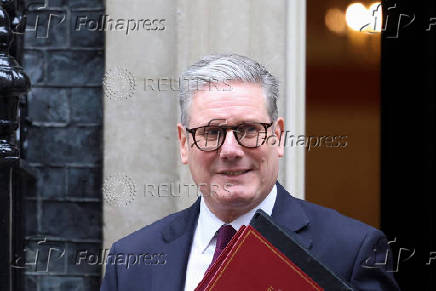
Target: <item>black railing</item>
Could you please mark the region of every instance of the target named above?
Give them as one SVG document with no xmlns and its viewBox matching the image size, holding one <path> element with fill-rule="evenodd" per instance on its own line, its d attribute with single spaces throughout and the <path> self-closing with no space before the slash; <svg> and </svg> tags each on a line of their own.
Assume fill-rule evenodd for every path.
<svg viewBox="0 0 436 291">
<path fill-rule="evenodd" d="M 25 26 L 23 14 L 23 1 L 11 1 L 1 0 L 0 5 L 0 235 L 0 285 L 3 290 L 22 290 L 23 274 L 22 270 L 13 266 L 17 257 L 23 257 L 24 243 L 22 220 L 22 197 L 20 189 L 20 178 L 21 174 L 20 165 L 20 113 L 19 105 L 30 88 L 30 82 L 19 63 L 22 54 L 23 34 Z"/>
</svg>

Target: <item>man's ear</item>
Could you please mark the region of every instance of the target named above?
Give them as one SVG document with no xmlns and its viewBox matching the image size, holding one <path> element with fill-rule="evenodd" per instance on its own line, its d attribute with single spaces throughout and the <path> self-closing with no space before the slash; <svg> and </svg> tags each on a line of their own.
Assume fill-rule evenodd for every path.
<svg viewBox="0 0 436 291">
<path fill-rule="evenodd" d="M 180 152 L 181 160 L 183 164 L 187 164 L 188 162 L 188 151 L 189 151 L 187 139 L 187 133 L 185 129 L 182 125 L 183 124 L 178 123 L 177 125 L 178 131 L 178 135 Z"/>
<path fill-rule="evenodd" d="M 284 155 L 284 142 L 280 140 L 284 137 L 282 136 L 284 133 L 284 119 L 281 117 L 279 117 L 276 122 L 275 130 L 274 134 L 277 136 L 278 140 L 278 155 L 279 157 L 283 157 Z"/>
</svg>

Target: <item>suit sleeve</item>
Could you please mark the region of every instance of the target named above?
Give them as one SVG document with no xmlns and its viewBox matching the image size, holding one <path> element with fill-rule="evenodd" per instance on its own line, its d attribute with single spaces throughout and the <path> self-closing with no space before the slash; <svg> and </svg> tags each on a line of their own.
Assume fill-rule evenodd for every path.
<svg viewBox="0 0 436 291">
<path fill-rule="evenodd" d="M 114 243 L 110 251 L 108 256 L 105 260 L 106 264 L 106 270 L 104 278 L 101 285 L 100 291 L 118 291 L 118 277 L 117 279 L 118 274 L 116 261 L 115 257 L 117 252 L 116 251 L 116 243 Z"/>
<path fill-rule="evenodd" d="M 392 254 L 385 236 L 380 230 L 372 230 L 367 233 L 361 245 L 355 260 L 351 277 L 351 283 L 355 290 L 369 290 L 374 291 L 383 290 L 400 290 L 393 274 Z"/>
</svg>

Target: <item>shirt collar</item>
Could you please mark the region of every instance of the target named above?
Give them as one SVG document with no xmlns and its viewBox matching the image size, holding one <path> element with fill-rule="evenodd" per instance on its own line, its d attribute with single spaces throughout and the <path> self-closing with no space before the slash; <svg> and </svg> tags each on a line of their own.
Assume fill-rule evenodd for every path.
<svg viewBox="0 0 436 291">
<path fill-rule="evenodd" d="M 200 211 L 198 219 L 197 229 L 200 239 L 198 244 L 203 253 L 214 238 L 216 232 L 223 224 L 227 224 L 215 216 L 210 210 L 205 203 L 203 197 L 201 197 L 200 206 Z M 248 225 L 256 210 L 261 209 L 269 215 L 271 215 L 277 195 L 277 188 L 275 183 L 271 191 L 263 201 L 256 207 L 252 209 L 248 212 L 240 216 L 230 223 L 236 231 L 243 225 Z"/>
</svg>

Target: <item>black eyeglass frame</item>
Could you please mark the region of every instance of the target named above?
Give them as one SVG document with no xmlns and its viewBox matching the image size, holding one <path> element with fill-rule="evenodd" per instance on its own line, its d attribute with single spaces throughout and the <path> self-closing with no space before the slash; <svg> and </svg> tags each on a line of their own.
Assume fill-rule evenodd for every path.
<svg viewBox="0 0 436 291">
<path fill-rule="evenodd" d="M 215 151 L 219 149 L 223 145 L 226 138 L 227 133 L 228 129 L 232 129 L 232 131 L 239 145 L 240 145 L 246 148 L 255 148 L 259 147 L 264 144 L 267 139 L 268 132 L 267 132 L 269 127 L 270 128 L 273 124 L 273 122 L 269 123 L 252 122 L 248 122 L 246 123 L 242 123 L 238 125 L 234 126 L 220 126 L 208 125 L 195 128 L 185 128 L 187 132 L 191 133 L 194 143 L 199 150 L 207 152 Z M 262 143 L 256 146 L 251 147 L 243 145 L 239 139 L 236 133 L 238 127 L 239 127 L 247 124 L 259 124 L 263 126 L 265 130 L 265 136 L 263 139 Z M 209 150 L 201 149 L 197 143 L 195 136 L 196 131 L 203 128 L 207 128 L 205 127 L 216 127 L 222 129 L 223 129 L 224 134 L 221 143 L 215 148 L 211 150 Z"/>
</svg>

